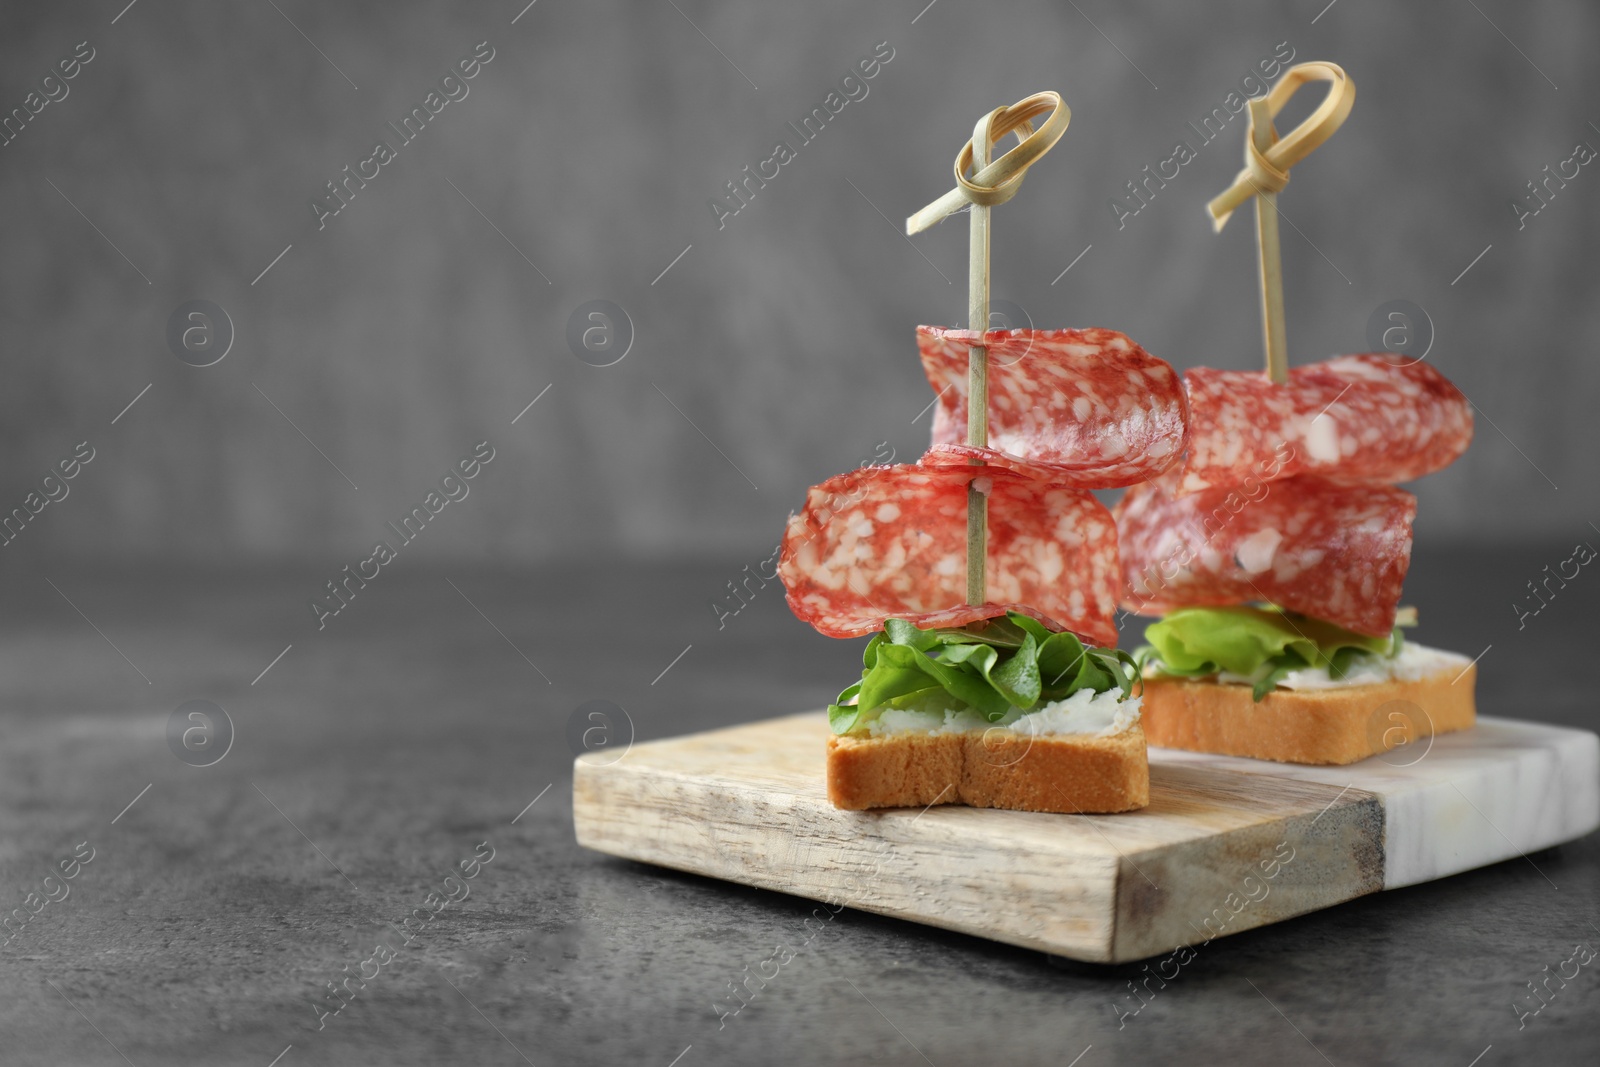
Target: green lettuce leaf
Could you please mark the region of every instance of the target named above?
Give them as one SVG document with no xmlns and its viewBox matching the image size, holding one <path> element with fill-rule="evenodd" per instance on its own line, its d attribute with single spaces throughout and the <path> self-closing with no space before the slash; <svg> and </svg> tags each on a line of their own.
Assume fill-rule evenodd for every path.
<svg viewBox="0 0 1600 1067">
<path fill-rule="evenodd" d="M 1011 612 L 1007 617 L 956 628 L 923 630 L 900 618 L 887 620 L 883 631 L 873 636 L 864 650 L 862 679 L 846 688 L 829 708 L 830 725 L 836 734 L 863 728 L 886 708 L 935 707 L 945 710 L 974 710 L 992 722 L 1002 718 L 1014 707 L 1026 710 L 1086 688 L 1098 693 L 1118 688 L 1127 697 L 1139 680 L 1139 665 L 1126 651 L 1085 647 L 1074 634 L 1052 632 L 1032 618 Z"/>
<path fill-rule="evenodd" d="M 842 691 L 835 703 L 828 707 L 830 727 L 834 733 L 848 733 L 854 728 L 861 713 L 856 702 L 862 683 L 856 683 Z"/>
<path fill-rule="evenodd" d="M 1146 628 L 1147 651 L 1157 662 L 1162 674 L 1181 677 L 1205 677 L 1224 671 L 1255 678 L 1254 697 L 1259 702 L 1288 671 L 1313 667 L 1326 669 L 1334 679 L 1344 677 L 1360 656 L 1393 657 L 1404 643 L 1398 626 L 1388 636 L 1376 637 L 1355 633 L 1325 621 L 1271 607 L 1231 606 L 1178 609 Z"/>
</svg>

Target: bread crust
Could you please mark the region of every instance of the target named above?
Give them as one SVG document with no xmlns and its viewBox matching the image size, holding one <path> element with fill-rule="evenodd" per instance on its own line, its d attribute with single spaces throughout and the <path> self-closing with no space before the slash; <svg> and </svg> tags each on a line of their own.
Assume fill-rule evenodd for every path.
<svg viewBox="0 0 1600 1067">
<path fill-rule="evenodd" d="M 827 751 L 827 789 L 834 806 L 850 810 L 958 803 L 970 806 L 1044 812 L 1111 813 L 1146 807 L 1150 797 L 1145 731 L 1136 723 L 1130 729 L 1104 737 L 1089 734 L 1035 737 L 999 727 L 982 733 L 923 734 L 907 732 L 874 737 L 864 733 L 829 736 Z"/>
<path fill-rule="evenodd" d="M 1325 765 L 1348 764 L 1437 734 L 1470 728 L 1475 724 L 1475 665 L 1460 673 L 1450 668 L 1415 681 L 1396 681 L 1323 690 L 1274 690 L 1255 703 L 1250 685 L 1154 676 L 1145 680 L 1141 715 L 1149 745 L 1285 762 Z"/>
</svg>

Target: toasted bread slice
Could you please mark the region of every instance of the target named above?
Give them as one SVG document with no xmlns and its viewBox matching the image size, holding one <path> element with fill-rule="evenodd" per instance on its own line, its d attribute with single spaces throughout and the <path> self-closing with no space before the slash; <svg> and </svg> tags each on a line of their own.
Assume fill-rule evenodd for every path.
<svg viewBox="0 0 1600 1067">
<path fill-rule="evenodd" d="M 1386 682 L 1316 690 L 1273 690 L 1257 703 L 1248 684 L 1220 683 L 1209 679 L 1145 678 L 1141 718 L 1150 745 L 1285 762 L 1328 765 L 1347 764 L 1443 733 L 1470 728 L 1475 724 L 1475 665 L 1459 671 L 1454 665 L 1416 680 Z"/>
<path fill-rule="evenodd" d="M 829 798 L 836 807 L 849 810 L 953 804 L 1038 812 L 1113 813 L 1144 807 L 1150 798 L 1145 733 L 1137 723 L 1121 732 L 1105 736 L 1082 734 L 1034 736 L 997 727 L 983 732 L 929 734 L 916 732 L 830 735 L 827 750 L 827 783 Z"/>
</svg>

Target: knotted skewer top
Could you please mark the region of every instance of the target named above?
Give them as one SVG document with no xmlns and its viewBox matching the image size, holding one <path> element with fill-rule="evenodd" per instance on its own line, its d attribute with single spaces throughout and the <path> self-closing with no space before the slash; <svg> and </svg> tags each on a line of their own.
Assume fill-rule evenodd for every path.
<svg viewBox="0 0 1600 1067">
<path fill-rule="evenodd" d="M 991 112 L 978 120 L 973 136 L 956 157 L 954 170 L 957 186 L 908 218 L 905 229 L 908 235 L 918 233 L 971 204 L 987 207 L 1005 203 L 1018 191 L 1029 167 L 1053 147 L 1070 123 L 1071 112 L 1058 93 L 1047 90 Z M 975 142 L 984 144 L 983 156 L 987 157 L 987 148 L 1013 132 L 1017 133 L 1020 143 L 999 158 L 978 168 L 969 178 L 965 173 L 973 164 Z M 1036 130 L 1032 121 L 1047 112 L 1050 117 Z"/>
<path fill-rule="evenodd" d="M 1292 67 L 1264 99 L 1253 100 L 1249 112 L 1250 127 L 1245 146 L 1245 165 L 1230 187 L 1206 205 L 1216 231 L 1221 231 L 1235 209 L 1259 193 L 1275 194 L 1287 187 L 1290 169 L 1329 138 L 1349 116 L 1355 99 L 1355 86 L 1340 66 L 1326 62 L 1309 62 Z M 1300 87 L 1315 80 L 1331 82 L 1328 94 L 1316 110 L 1288 135 L 1279 140 L 1271 122 Z M 1258 136 L 1258 121 L 1266 124 L 1265 137 Z M 1264 150 L 1257 144 L 1264 139 L 1268 145 Z"/>
</svg>

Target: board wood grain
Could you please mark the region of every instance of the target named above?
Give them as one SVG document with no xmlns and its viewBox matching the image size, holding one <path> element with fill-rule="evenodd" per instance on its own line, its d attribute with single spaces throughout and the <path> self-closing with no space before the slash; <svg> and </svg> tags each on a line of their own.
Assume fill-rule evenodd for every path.
<svg viewBox="0 0 1600 1067">
<path fill-rule="evenodd" d="M 634 746 L 622 757 L 589 753 L 575 761 L 574 814 L 578 843 L 602 852 L 750 885 L 937 926 L 1086 961 L 1117 962 L 1139 959 L 1289 918 L 1389 887 L 1463 870 L 1587 833 L 1600 824 L 1600 745 L 1593 733 L 1488 718 L 1477 730 L 1447 736 L 1410 766 L 1376 759 L 1345 767 L 1315 768 L 1151 749 L 1151 805 L 1118 815 L 1062 815 L 947 806 L 855 812 L 833 808 L 823 785 L 826 714 L 814 712 Z"/>
</svg>

